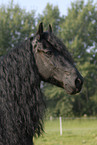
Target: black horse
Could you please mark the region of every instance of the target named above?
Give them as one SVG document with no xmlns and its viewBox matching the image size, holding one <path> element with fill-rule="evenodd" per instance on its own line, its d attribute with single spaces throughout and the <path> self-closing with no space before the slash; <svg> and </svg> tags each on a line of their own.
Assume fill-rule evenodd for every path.
<svg viewBox="0 0 97 145">
<path fill-rule="evenodd" d="M 34 37 L 27 40 L 15 48 L 10 50 L 7 55 L 3 56 L 0 60 L 0 145 L 34 145 L 32 140 L 33 136 L 38 135 L 38 136 L 42 133 L 43 129 L 43 116 L 45 108 L 45 104 L 42 96 L 43 96 L 40 90 L 40 82 L 43 81 L 48 82 L 63 88 L 70 94 L 74 94 L 79 92 L 81 90 L 83 82 L 83 78 L 82 77 L 74 65 L 73 59 L 63 43 L 52 33 L 52 29 L 50 25 L 48 32 L 43 32 L 43 26 L 41 22 L 37 32 Z"/>
</svg>

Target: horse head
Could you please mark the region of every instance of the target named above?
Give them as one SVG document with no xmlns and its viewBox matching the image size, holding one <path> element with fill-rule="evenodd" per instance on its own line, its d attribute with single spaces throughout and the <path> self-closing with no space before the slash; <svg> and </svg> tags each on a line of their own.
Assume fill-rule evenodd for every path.
<svg viewBox="0 0 97 145">
<path fill-rule="evenodd" d="M 40 23 L 38 30 L 31 43 L 32 43 L 33 51 L 36 63 L 40 76 L 41 80 L 42 80 L 63 88 L 70 94 L 75 94 L 79 92 L 81 90 L 83 82 L 83 78 L 77 69 L 74 64 L 74 62 L 70 54 L 66 48 L 66 47 L 59 38 L 58 38 L 53 34 L 51 25 L 50 24 L 47 32 L 44 32 L 43 29 L 43 25 L 44 24 Z"/>
</svg>

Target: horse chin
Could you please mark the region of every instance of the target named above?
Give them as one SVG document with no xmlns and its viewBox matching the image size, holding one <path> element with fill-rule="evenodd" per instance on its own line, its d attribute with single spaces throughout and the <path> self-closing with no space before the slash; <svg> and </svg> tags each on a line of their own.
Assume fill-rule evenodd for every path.
<svg viewBox="0 0 97 145">
<path fill-rule="evenodd" d="M 73 95 L 79 93 L 81 89 L 75 89 L 77 88 L 74 89 L 66 90 L 68 94 Z"/>
<path fill-rule="evenodd" d="M 73 95 L 80 92 L 81 91 L 75 88 L 70 87 L 66 86 L 68 87 L 64 86 L 66 87 L 63 86 L 64 89 L 66 90 L 67 94 Z"/>
</svg>

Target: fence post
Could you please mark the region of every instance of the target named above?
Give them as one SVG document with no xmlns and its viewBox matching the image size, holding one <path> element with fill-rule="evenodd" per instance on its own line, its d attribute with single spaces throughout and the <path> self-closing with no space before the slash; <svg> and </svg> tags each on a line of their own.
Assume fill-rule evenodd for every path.
<svg viewBox="0 0 97 145">
<path fill-rule="evenodd" d="M 59 117 L 60 123 L 60 134 L 62 137 L 62 117 Z"/>
</svg>

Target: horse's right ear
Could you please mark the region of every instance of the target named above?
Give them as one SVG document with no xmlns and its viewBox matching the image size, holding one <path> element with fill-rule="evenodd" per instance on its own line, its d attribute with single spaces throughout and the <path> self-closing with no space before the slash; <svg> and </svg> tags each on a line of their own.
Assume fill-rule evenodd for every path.
<svg viewBox="0 0 97 145">
<path fill-rule="evenodd" d="M 37 34 L 41 35 L 43 32 L 43 24 L 42 21 L 39 25 L 38 29 Z"/>
<path fill-rule="evenodd" d="M 48 32 L 51 33 L 52 33 L 52 27 L 49 23 Z"/>
</svg>

